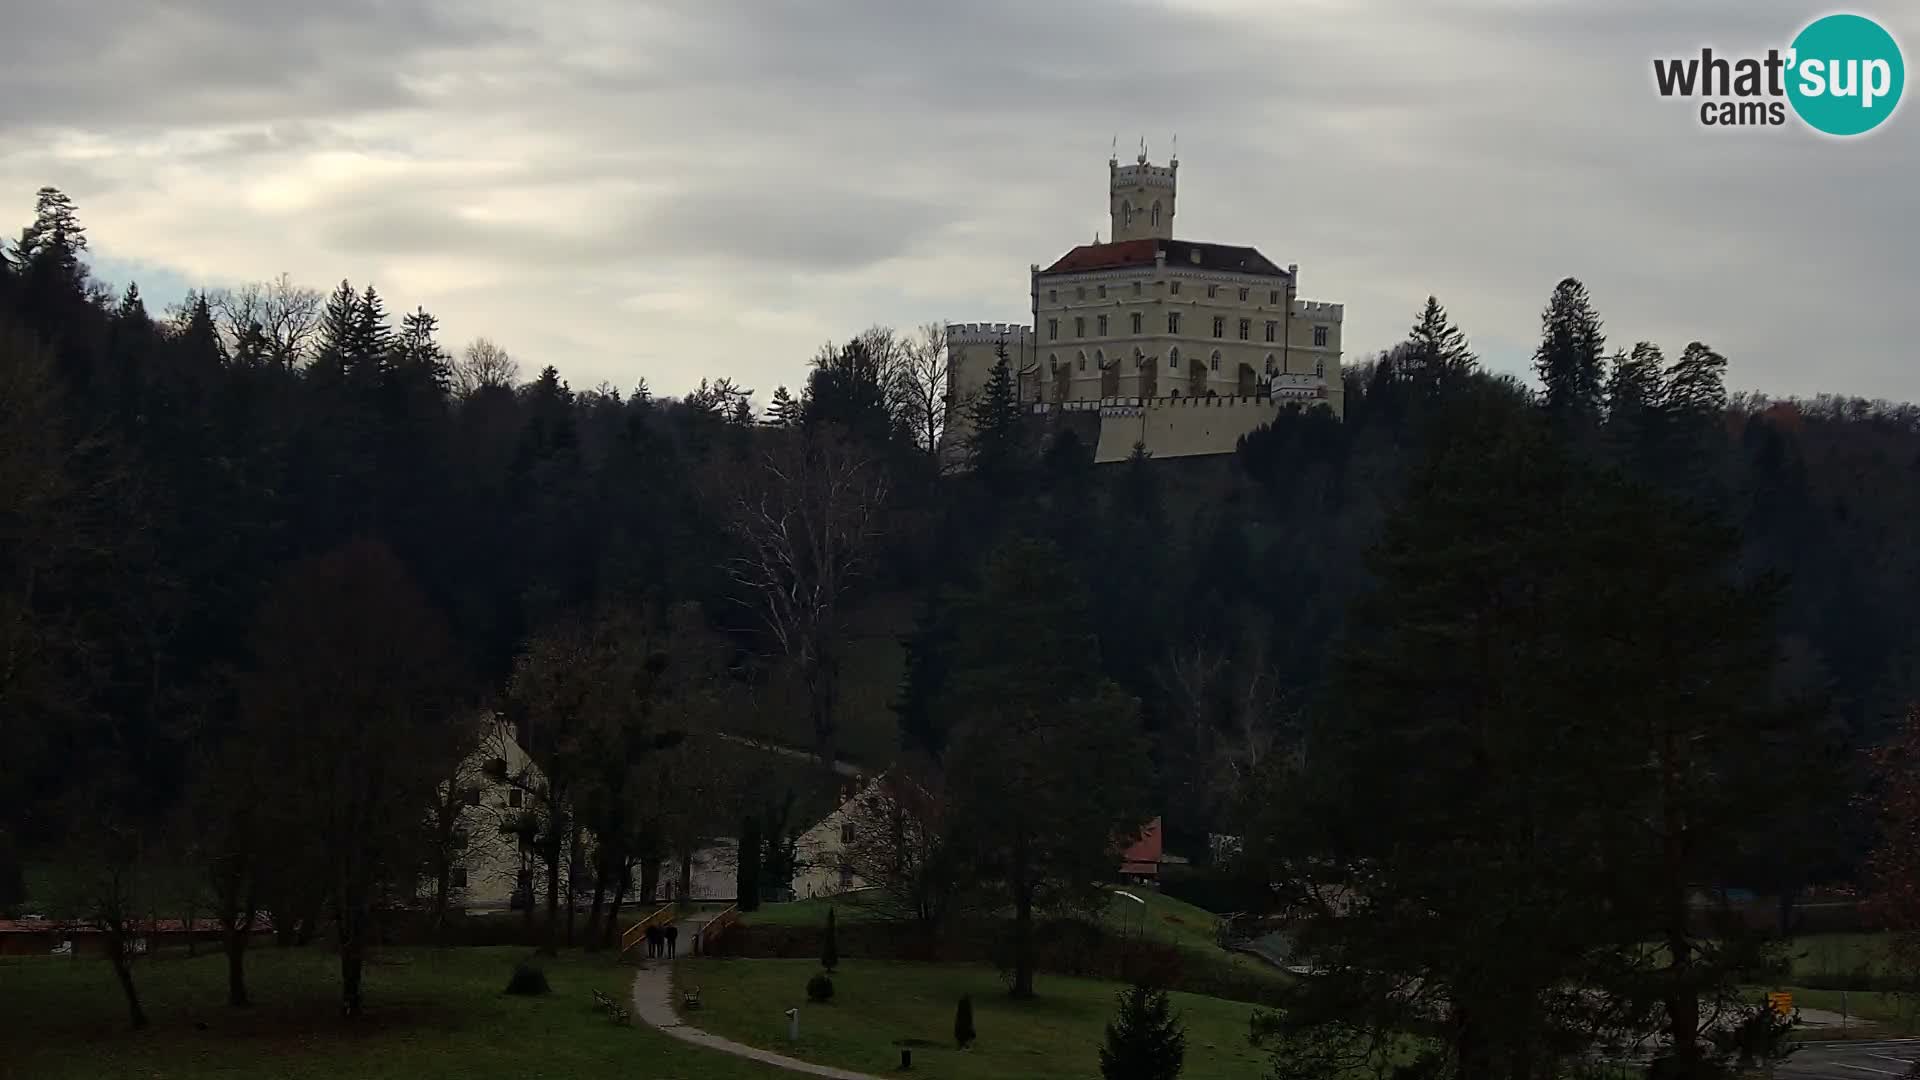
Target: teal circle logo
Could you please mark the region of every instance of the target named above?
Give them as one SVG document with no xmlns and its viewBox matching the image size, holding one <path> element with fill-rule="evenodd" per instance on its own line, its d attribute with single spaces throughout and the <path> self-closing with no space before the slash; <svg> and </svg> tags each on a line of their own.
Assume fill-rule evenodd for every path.
<svg viewBox="0 0 1920 1080">
<path fill-rule="evenodd" d="M 1853 14 L 1835 14 L 1818 19 L 1802 29 L 1793 41 L 1790 54 L 1788 96 L 1797 114 L 1810 126 L 1828 135 L 1851 136 L 1866 133 L 1883 123 L 1896 109 L 1904 86 L 1904 62 L 1898 45 L 1890 33 L 1873 20 Z"/>
</svg>

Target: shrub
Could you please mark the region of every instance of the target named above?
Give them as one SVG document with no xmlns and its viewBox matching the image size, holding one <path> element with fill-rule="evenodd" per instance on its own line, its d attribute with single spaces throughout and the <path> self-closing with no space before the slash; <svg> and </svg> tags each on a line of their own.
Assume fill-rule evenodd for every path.
<svg viewBox="0 0 1920 1080">
<path fill-rule="evenodd" d="M 834 986 L 832 980 L 825 974 L 816 973 L 808 981 L 806 985 L 806 992 L 809 1000 L 816 1003 L 824 1003 L 830 1000 L 834 994 Z"/>
<path fill-rule="evenodd" d="M 976 1038 L 970 995 L 964 995 L 958 1000 L 954 1024 L 954 1036 L 959 1049 L 966 1050 Z"/>
<path fill-rule="evenodd" d="M 1137 986 L 1118 994 L 1118 1013 L 1106 1028 L 1106 1039 L 1100 1053 L 1101 1076 L 1107 1080 L 1175 1080 L 1183 1069 L 1185 1042 L 1184 1025 L 1172 1011 L 1166 991 Z"/>
<path fill-rule="evenodd" d="M 536 964 L 522 960 L 516 967 L 506 989 L 506 993 L 520 995 L 538 995 L 550 993 L 550 986 L 542 968 Z"/>
</svg>

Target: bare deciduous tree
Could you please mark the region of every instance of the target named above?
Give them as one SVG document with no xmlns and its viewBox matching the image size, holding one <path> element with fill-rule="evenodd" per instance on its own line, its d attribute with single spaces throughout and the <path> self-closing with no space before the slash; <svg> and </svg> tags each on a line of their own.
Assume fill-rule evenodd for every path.
<svg viewBox="0 0 1920 1080">
<path fill-rule="evenodd" d="M 283 273 L 271 282 L 251 282 L 236 289 L 219 290 L 209 294 L 208 299 L 218 318 L 223 341 L 230 352 L 238 351 L 239 344 L 251 328 L 256 326 L 267 343 L 269 358 L 284 367 L 294 367 L 304 358 L 318 331 L 322 296 L 317 290 L 293 284 L 288 274 Z"/>
<path fill-rule="evenodd" d="M 961 912 L 971 897 L 972 868 L 961 850 L 941 778 L 934 769 L 900 766 L 888 772 L 844 809 L 842 865 L 868 887 L 849 896 L 850 901 L 885 920 L 915 925 L 929 942 Z"/>
<path fill-rule="evenodd" d="M 930 456 L 936 456 L 945 431 L 950 387 L 950 365 L 947 346 L 947 333 L 944 324 L 936 322 L 923 325 L 916 335 L 906 342 L 900 390 L 908 426 L 917 447 Z"/>
<path fill-rule="evenodd" d="M 730 527 L 742 550 L 726 567 L 745 593 L 741 600 L 755 611 L 802 681 L 817 754 L 825 765 L 834 761 L 835 713 L 839 658 L 846 630 L 841 623 L 848 594 L 865 570 L 872 551 L 879 513 L 888 493 L 886 474 L 864 449 L 830 430 L 782 432 L 746 477 L 730 508 Z"/>
<path fill-rule="evenodd" d="M 464 399 L 484 388 L 494 387 L 511 389 L 518 381 L 519 373 L 518 363 L 504 349 L 486 337 L 477 337 L 467 345 L 453 366 L 453 390 L 456 396 Z"/>
</svg>

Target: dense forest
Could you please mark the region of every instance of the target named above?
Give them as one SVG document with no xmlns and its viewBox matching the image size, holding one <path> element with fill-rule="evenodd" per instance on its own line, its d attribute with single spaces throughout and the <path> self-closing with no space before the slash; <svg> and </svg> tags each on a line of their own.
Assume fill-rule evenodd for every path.
<svg viewBox="0 0 1920 1080">
<path fill-rule="evenodd" d="M 64 194 L 45 188 L 18 239 L 0 250 L 0 851 L 0 910 L 25 900 L 27 865 L 65 853 L 179 847 L 233 826 L 234 779 L 331 754 L 446 761 L 458 723 L 400 733 L 375 718 L 351 749 L 316 745 L 334 712 L 407 708 L 462 716 L 498 706 L 521 719 L 533 755 L 579 783 L 578 814 L 619 820 L 621 782 L 557 763 L 606 755 L 555 702 L 609 686 L 659 702 L 700 698 L 788 742 L 877 767 L 912 756 L 991 789 L 998 744 L 966 709 L 1055 695 L 1090 725 L 1139 723 L 1148 767 L 1136 777 L 1115 746 L 1086 742 L 1088 761 L 1119 753 L 1110 815 L 1164 815 L 1171 849 L 1205 860 L 1210 833 L 1341 846 L 1357 839 L 1299 835 L 1299 807 L 1276 824 L 1275 785 L 1340 803 L 1310 778 L 1323 760 L 1355 790 L 1447 801 L 1459 791 L 1403 782 L 1421 759 L 1353 742 L 1374 718 L 1420 714 L 1463 688 L 1440 670 L 1463 644 L 1420 639 L 1421 612 L 1489 608 L 1487 641 L 1534 674 L 1511 684 L 1545 726 L 1568 693 L 1658 682 L 1705 715 L 1711 694 L 1660 671 L 1711 661 L 1753 697 L 1714 716 L 1765 706 L 1791 722 L 1750 726 L 1752 755 L 1795 783 L 1751 786 L 1768 841 L 1730 840 L 1679 884 L 1733 884 L 1780 895 L 1855 879 L 1873 835 L 1858 805 L 1874 747 L 1920 690 L 1920 407 L 1834 396 L 1787 401 L 1727 392 L 1729 361 L 1704 344 L 1613 343 L 1579 281 L 1555 286 L 1543 312 L 1536 389 L 1482 370 L 1463 332 L 1429 299 L 1405 341 L 1345 370 L 1346 417 L 1290 409 L 1226 458 L 1099 466 L 1079 433 L 1020 413 L 1004 358 L 977 402 L 966 470 L 939 454 L 945 386 L 940 332 L 873 329 L 818 351 L 799 391 L 757 396 L 718 370 L 685 397 L 568 384 L 556 363 L 525 380 L 508 352 L 484 339 L 450 349 L 425 309 L 397 313 L 370 283 L 316 291 L 282 278 L 192 295 L 168 313 L 89 273 L 85 226 Z M 1657 619 L 1663 647 L 1607 653 L 1553 619 L 1640 633 Z M 308 778 L 329 805 L 387 805 L 332 773 Z M 365 896 L 378 885 L 358 856 L 333 867 L 333 895 Z M 550 876 L 568 862 L 551 826 L 536 835 Z M 371 654 L 385 664 L 378 688 L 340 677 Z M 1558 799 L 1603 798 L 1589 780 L 1559 778 Z M 615 862 L 668 843 L 657 820 Z M 738 817 L 683 824 L 687 835 L 738 829 Z M 424 815 L 440 777 L 414 778 Z M 1702 583 L 1717 574 L 1742 585 L 1724 596 Z M 601 683 L 560 686 L 590 668 Z"/>
</svg>

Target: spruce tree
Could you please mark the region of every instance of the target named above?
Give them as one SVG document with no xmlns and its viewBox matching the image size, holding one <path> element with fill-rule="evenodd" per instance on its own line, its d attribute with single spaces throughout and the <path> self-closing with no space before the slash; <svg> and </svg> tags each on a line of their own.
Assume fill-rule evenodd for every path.
<svg viewBox="0 0 1920 1080">
<path fill-rule="evenodd" d="M 836 922 L 834 909 L 830 907 L 826 919 L 821 961 L 823 968 L 831 974 L 837 967 L 838 959 Z"/>
<path fill-rule="evenodd" d="M 1105 1028 L 1105 1043 L 1100 1052 L 1101 1075 L 1106 1080 L 1173 1080 L 1182 1072 L 1186 1039 L 1185 1027 L 1172 1010 L 1168 996 L 1164 991 L 1141 986 L 1136 986 L 1117 995 L 1119 1008 L 1115 1017 Z"/>
<path fill-rule="evenodd" d="M 320 314 L 316 333 L 314 367 L 316 374 L 325 377 L 343 374 L 353 345 L 359 313 L 359 297 L 348 280 L 343 279 L 329 296 Z"/>
<path fill-rule="evenodd" d="M 363 377 L 372 377 L 390 362 L 394 344 L 394 337 L 383 302 L 371 283 L 364 291 L 356 306 L 347 355 L 349 368 L 361 373 Z"/>
<path fill-rule="evenodd" d="M 1636 476 L 1650 478 L 1658 471 L 1663 429 L 1663 404 L 1665 393 L 1664 357 L 1657 345 L 1640 341 L 1630 352 L 1613 357 L 1606 387 L 1606 441 L 1615 459 Z"/>
<path fill-rule="evenodd" d="M 1689 344 L 1680 358 L 1667 370 L 1664 393 L 1661 400 L 1664 410 L 1677 418 L 1716 418 L 1726 409 L 1727 399 L 1724 381 L 1727 359 L 1703 343 L 1695 341 Z"/>
<path fill-rule="evenodd" d="M 1478 359 L 1469 346 L 1466 336 L 1450 319 L 1435 297 L 1430 295 L 1418 319 L 1411 329 L 1406 348 L 1401 354 L 1401 373 L 1427 389 L 1434 389 L 1451 383 L 1472 373 L 1477 366 Z"/>
<path fill-rule="evenodd" d="M 993 489 L 1004 490 L 1012 486 L 1024 462 L 1022 456 L 1022 429 L 1017 391 L 1006 346 L 1003 340 L 995 346 L 996 361 L 981 392 L 969 407 L 969 417 L 973 426 L 969 444 L 970 463 L 977 474 Z"/>
<path fill-rule="evenodd" d="M 962 1050 L 967 1050 L 977 1038 L 970 995 L 962 995 L 957 1004 L 954 1025 L 954 1035 L 957 1047 Z"/>
<path fill-rule="evenodd" d="M 88 248 L 85 227 L 79 223 L 75 206 L 71 199 L 57 188 L 49 186 L 40 189 L 36 197 L 35 219 L 23 231 L 16 249 L 22 267 L 49 263 L 70 270 L 78 263 L 80 253 Z"/>
<path fill-rule="evenodd" d="M 1582 283 L 1572 277 L 1558 283 L 1542 315 L 1542 341 L 1535 354 L 1535 370 L 1543 384 L 1545 409 L 1562 432 L 1586 432 L 1598 425 L 1602 401 L 1602 356 L 1605 340 L 1601 322 Z"/>
</svg>

